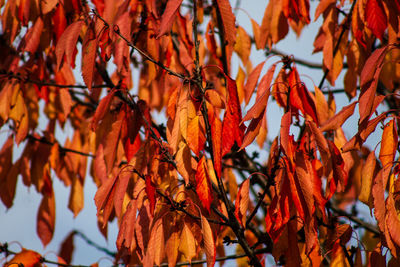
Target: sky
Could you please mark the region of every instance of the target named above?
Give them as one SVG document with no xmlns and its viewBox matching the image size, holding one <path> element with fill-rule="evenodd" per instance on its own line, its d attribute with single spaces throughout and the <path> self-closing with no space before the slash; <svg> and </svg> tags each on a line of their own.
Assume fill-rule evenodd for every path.
<svg viewBox="0 0 400 267">
<path fill-rule="evenodd" d="M 84 187 L 85 197 L 85 207 L 75 219 L 67 207 L 70 191 L 57 178 L 53 179 L 56 197 L 56 223 L 54 237 L 50 244 L 44 249 L 36 233 L 36 217 L 41 198 L 33 187 L 29 188 L 24 186 L 19 178 L 13 207 L 7 211 L 4 205 L 0 203 L 0 242 L 9 242 L 10 250 L 19 251 L 21 246 L 37 251 L 50 260 L 56 260 L 56 254 L 62 242 L 70 232 L 75 229 L 84 233 L 89 239 L 115 252 L 115 242 L 118 231 L 117 225 L 115 221 L 109 224 L 108 241 L 101 235 L 97 227 L 96 210 L 93 199 L 97 189 L 91 179 L 90 175 L 87 175 Z M 313 43 L 322 19 L 320 18 L 317 22 L 305 27 L 299 39 L 291 30 L 287 37 L 274 47 L 290 55 L 316 63 L 322 63 L 321 52 L 312 56 Z M 89 265 L 101 259 L 100 266 L 110 266 L 111 262 L 105 258 L 105 254 L 88 245 L 81 238 L 75 237 L 75 250 L 72 263 Z M 251 0 L 241 1 L 240 7 L 245 10 L 260 24 L 268 1 Z M 282 110 L 275 104 L 268 104 L 268 111 L 269 139 L 273 138 L 278 134 Z M 308 88 L 313 88 L 313 82 L 318 85 L 323 74 L 321 70 L 315 70 L 303 67 L 298 65 L 299 73 L 309 76 L 301 76 Z M 237 23 L 247 30 L 251 32 L 251 24 L 249 18 L 242 10 L 237 10 Z M 353 116 L 344 126 L 347 137 L 351 137 L 356 131 L 357 117 Z M 254 66 L 266 59 L 262 51 L 252 53 L 251 58 Z M 347 97 L 343 94 L 337 96 L 336 100 L 338 105 L 337 110 L 342 106 L 350 104 Z M 311 20 L 313 21 L 315 8 L 319 1 L 311 1 Z M 368 139 L 375 145 L 380 137 L 378 132 Z M 8 134 L 7 132 L 0 132 L 0 145 L 4 142 Z M 227 261 L 224 266 L 236 266 L 236 261 Z M 336 88 L 344 88 L 340 82 L 343 74 L 337 80 Z M 72 132 L 61 133 L 61 139 L 71 135 Z M 264 67 L 264 74 L 273 60 L 269 60 Z M 267 151 L 259 151 L 266 160 Z M 240 64 L 236 57 L 233 62 L 233 66 Z M 45 119 L 40 122 L 44 130 L 46 123 Z M 137 73 L 134 78 L 134 84 L 138 82 Z M 235 67 L 232 67 L 233 71 L 232 76 L 235 77 Z M 14 161 L 18 156 L 18 151 L 14 156 Z M 236 1 L 230 1 L 234 7 Z M 22 144 L 17 151 L 23 148 Z M 251 149 L 258 150 L 257 146 Z M 243 110 L 249 110 L 249 106 Z M 363 210 L 363 214 L 369 214 Z M 76 73 L 80 72 L 78 67 Z"/>
</svg>

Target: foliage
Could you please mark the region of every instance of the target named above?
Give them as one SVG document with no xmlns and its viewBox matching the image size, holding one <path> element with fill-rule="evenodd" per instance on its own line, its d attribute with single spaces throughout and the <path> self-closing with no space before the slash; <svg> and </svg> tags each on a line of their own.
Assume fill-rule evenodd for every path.
<svg viewBox="0 0 400 267">
<path fill-rule="evenodd" d="M 100 232 L 106 234 L 108 222 L 118 220 L 119 230 L 116 246 L 115 263 L 146 266 L 205 262 L 210 267 L 217 261 L 239 259 L 237 264 L 265 265 L 265 256 L 271 254 L 277 264 L 288 266 L 352 266 L 398 265 L 400 244 L 398 139 L 399 117 L 399 50 L 400 0 L 320 0 L 315 12 L 315 20 L 322 16 L 322 23 L 314 42 L 314 53 L 323 53 L 323 65 L 313 64 L 275 50 L 273 46 L 288 34 L 289 28 L 300 36 L 304 27 L 312 22 L 309 0 L 270 0 L 260 24 L 250 17 L 252 29 L 245 29 L 235 22 L 235 9 L 228 0 L 160 1 L 116 0 L 20 0 L 1 2 L 0 125 L 10 133 L 0 152 L 0 198 L 7 208 L 12 207 L 18 176 L 26 186 L 33 186 L 43 197 L 37 215 L 37 233 L 45 247 L 52 239 L 56 218 L 53 179 L 60 179 L 71 191 L 68 208 L 77 216 L 83 207 L 83 190 L 87 169 L 99 189 L 94 197 Z M 278 105 L 283 111 L 278 137 L 268 138 L 267 105 Z M 308 89 L 297 69 L 299 64 L 320 69 L 324 75 L 318 86 Z M 26 266 L 37 266 L 43 262 L 52 263 L 31 250 L 22 249 L 7 265 L 22 263 Z M 333 87 L 339 78 L 351 103 L 336 111 L 335 94 L 342 90 L 321 91 L 326 79 Z M 349 210 L 365 204 L 370 208 L 377 222 L 376 226 L 366 223 Z M 65 266 L 70 263 L 73 232 L 62 246 L 59 263 Z M 341 126 L 353 115 L 359 115 L 356 134 L 347 138 Z M 364 146 L 368 136 L 379 127 L 383 128 L 381 142 L 371 149 Z M 249 155 L 247 147 L 256 145 L 269 152 L 268 160 Z M 55 132 L 59 128 L 73 128 L 73 136 L 61 144 Z M 254 68 L 249 55 L 256 50 L 263 50 L 267 56 Z M 24 148 L 16 162 L 11 161 L 15 144 Z M 224 256 L 227 246 L 237 246 L 237 256 Z M 153 119 L 156 111 L 165 114 L 165 124 Z M 46 117 L 47 127 L 42 133 L 37 129 L 42 117 Z M 74 69 L 80 69 L 84 85 L 77 84 Z M 140 72 L 139 84 L 133 84 L 132 72 Z M 239 66 L 231 60 L 236 53 L 240 61 Z M 4 243 L 1 251 L 10 253 Z"/>
</svg>

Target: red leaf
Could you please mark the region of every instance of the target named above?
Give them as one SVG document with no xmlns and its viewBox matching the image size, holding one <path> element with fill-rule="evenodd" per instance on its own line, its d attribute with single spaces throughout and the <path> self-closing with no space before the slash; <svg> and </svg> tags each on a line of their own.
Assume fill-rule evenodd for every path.
<svg viewBox="0 0 400 267">
<path fill-rule="evenodd" d="M 261 127 L 262 121 L 262 119 L 266 119 L 264 117 L 264 113 L 262 113 L 258 116 L 260 117 L 255 118 L 252 120 L 247 128 L 246 132 L 244 136 L 243 142 L 240 148 L 241 149 L 243 149 L 253 142 L 253 141 L 257 136 L 259 133 Z"/>
<path fill-rule="evenodd" d="M 231 6 L 228 0 L 217 0 L 217 2 L 218 8 L 222 18 L 222 21 L 224 29 L 224 35 L 228 44 L 232 45 L 235 43 L 236 37 L 236 36 L 235 15 L 233 14 Z"/>
<path fill-rule="evenodd" d="M 94 74 L 95 63 L 97 47 L 97 41 L 96 36 L 94 30 L 90 27 L 89 27 L 83 41 L 82 48 L 82 76 L 85 83 L 89 90 L 91 91 Z"/>
<path fill-rule="evenodd" d="M 67 264 L 71 263 L 73 251 L 74 251 L 74 237 L 75 233 L 73 230 L 64 240 L 61 246 L 60 250 L 58 254 Z"/>
<path fill-rule="evenodd" d="M 244 132 L 244 125 L 240 126 L 240 123 L 242 119 L 241 110 L 239 102 L 237 89 L 235 80 L 231 79 L 229 76 L 225 76 L 227 83 L 228 95 L 227 108 L 224 117 L 222 127 L 222 141 L 223 139 L 222 155 L 228 153 L 236 141 L 237 145 L 241 146 L 243 138 Z"/>
<path fill-rule="evenodd" d="M 335 130 L 341 127 L 342 125 L 347 119 L 349 117 L 354 113 L 355 106 L 358 102 L 355 102 L 351 104 L 342 108 L 342 110 L 321 125 L 320 129 L 323 133 L 325 131 Z"/>
<path fill-rule="evenodd" d="M 365 6 L 365 16 L 367 27 L 372 31 L 374 35 L 380 39 L 382 42 L 383 40 L 383 34 L 387 27 L 387 18 L 384 7 L 383 8 L 382 0 L 368 0 Z"/>
<path fill-rule="evenodd" d="M 206 160 L 204 156 L 203 155 L 198 163 L 197 170 L 195 177 L 196 183 L 196 191 L 204 207 L 210 212 L 210 206 L 213 199 L 211 188 L 210 180 L 207 169 L 206 164 Z"/>
<path fill-rule="evenodd" d="M 76 45 L 81 29 L 84 24 L 84 21 L 76 21 L 68 26 L 62 34 L 56 46 L 57 70 L 59 70 L 61 65 L 62 60 L 65 54 L 68 64 L 73 64 L 74 49 L 75 50 L 76 49 Z"/>
<path fill-rule="evenodd" d="M 235 207 L 235 216 L 242 226 L 243 227 L 245 227 L 246 223 L 246 214 L 248 209 L 249 201 L 249 193 L 250 179 L 246 179 L 241 185 L 239 189 L 239 191 L 236 198 Z"/>
<path fill-rule="evenodd" d="M 115 92 L 113 89 L 112 91 L 100 101 L 97 107 L 94 115 L 92 119 L 91 126 L 91 130 L 94 131 L 95 131 L 99 122 L 109 110 L 109 108 Z"/>
<path fill-rule="evenodd" d="M 154 183 L 153 183 L 150 175 L 146 175 L 145 179 L 146 185 L 145 190 L 148 198 L 150 202 L 150 211 L 153 216 L 154 216 L 154 212 L 156 201 L 156 189 Z"/>
<path fill-rule="evenodd" d="M 219 179 L 220 177 L 221 179 L 222 161 L 222 124 L 220 120 L 217 116 L 214 115 L 212 119 L 211 126 L 212 145 L 213 149 L 213 156 L 214 168 Z"/>
<path fill-rule="evenodd" d="M 344 168 L 344 163 L 343 159 L 339 150 L 336 146 L 332 141 L 328 140 L 328 143 L 331 156 L 333 173 L 333 178 L 334 178 L 337 185 L 337 189 L 339 192 L 343 192 L 347 183 L 348 175 Z"/>
<path fill-rule="evenodd" d="M 373 53 L 368 59 L 365 64 L 361 74 L 360 84 L 361 86 L 361 92 L 359 98 L 359 104 L 360 124 L 369 119 L 373 112 L 373 107 L 377 84 L 383 66 L 383 62 L 388 48 L 389 47 L 385 46 L 378 49 L 373 52 Z"/>
<path fill-rule="evenodd" d="M 24 43 L 25 43 L 23 51 L 30 52 L 28 53 L 34 54 L 36 51 L 40 43 L 41 35 L 43 31 L 44 24 L 42 18 L 38 17 L 33 27 L 29 29 L 27 33 L 24 38 Z"/>
<path fill-rule="evenodd" d="M 343 153 L 344 152 L 345 152 L 356 149 L 361 149 L 361 146 L 371 133 L 375 131 L 377 125 L 380 121 L 386 117 L 387 113 L 386 111 L 375 118 L 369 121 L 368 121 L 367 125 L 360 129 L 358 133 L 341 148 Z"/>
<path fill-rule="evenodd" d="M 160 26 L 158 34 L 156 38 L 159 38 L 169 32 L 173 24 L 173 22 L 176 16 L 175 15 L 181 4 L 183 0 L 169 0 L 163 14 L 162 14 Z"/>
<path fill-rule="evenodd" d="M 289 111 L 284 114 L 281 119 L 280 139 L 280 145 L 282 148 L 284 153 L 290 158 L 294 157 L 293 156 L 293 152 L 292 149 L 290 145 L 289 135 L 291 122 L 291 112 Z"/>
<path fill-rule="evenodd" d="M 120 230 L 119 230 L 117 239 L 116 244 L 119 251 L 123 250 L 124 248 L 129 249 L 133 247 L 135 247 L 134 230 L 136 220 L 137 206 L 137 201 L 136 199 L 132 199 L 127 206 L 127 209 L 122 218 L 120 226 Z"/>
<path fill-rule="evenodd" d="M 257 82 L 263 67 L 265 63 L 265 61 L 263 61 L 255 67 L 249 75 L 245 85 L 244 88 L 245 96 L 245 100 L 246 104 L 248 104 L 253 93 L 257 84 Z"/>
</svg>

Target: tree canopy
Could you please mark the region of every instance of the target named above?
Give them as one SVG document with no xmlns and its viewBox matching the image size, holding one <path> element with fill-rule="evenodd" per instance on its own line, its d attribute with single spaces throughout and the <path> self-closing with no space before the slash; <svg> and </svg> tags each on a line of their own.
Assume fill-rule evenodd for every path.
<svg viewBox="0 0 400 267">
<path fill-rule="evenodd" d="M 1 19 L 0 48 L 0 127 L 6 134 L 0 150 L 0 199 L 5 207 L 12 208 L 18 179 L 42 195 L 36 222 L 37 234 L 44 247 L 52 240 L 57 217 L 53 182 L 57 179 L 71 189 L 68 206 L 76 217 L 84 206 L 84 183 L 91 178 L 98 188 L 94 197 L 99 231 L 106 237 L 108 223 L 115 220 L 119 227 L 114 252 L 107 252 L 116 265 L 171 266 L 204 263 L 208 266 L 230 261 L 238 265 L 264 266 L 267 258 L 280 266 L 400 266 L 400 236 L 399 122 L 400 50 L 400 0 L 321 0 L 311 12 L 309 0 L 269 0 L 261 21 L 255 21 L 240 1 L 216 0 L 2 0 L 0 4 Z M 4 239 L 0 245 L 6 266 L 71 265 L 73 237 L 82 233 L 74 231 L 64 240 L 56 262 L 30 248 L 12 252 Z M 318 22 L 319 30 L 314 34 L 313 52 L 322 54 L 322 62 L 311 62 L 276 49 L 276 45 L 291 32 L 301 37 L 304 27 Z M 271 105 L 279 108 L 284 115 L 274 118 L 281 123 L 275 136 L 270 135 L 267 120 Z M 320 71 L 323 79 L 311 82 L 300 66 Z M 245 12 L 251 22 L 251 28 L 244 28 L 236 19 L 237 12 Z M 363 208 L 369 209 L 375 222 L 367 222 L 357 211 Z M 349 118 L 356 118 L 351 136 L 342 127 Z M 371 145 L 365 142 L 374 131 L 378 131 L 382 138 Z M 347 95 L 348 102 L 336 102 L 338 94 Z M 255 62 L 252 55 L 261 51 L 264 56 Z M 69 131 L 73 133 L 64 140 L 59 137 Z M 23 152 L 16 154 L 16 146 Z"/>
</svg>

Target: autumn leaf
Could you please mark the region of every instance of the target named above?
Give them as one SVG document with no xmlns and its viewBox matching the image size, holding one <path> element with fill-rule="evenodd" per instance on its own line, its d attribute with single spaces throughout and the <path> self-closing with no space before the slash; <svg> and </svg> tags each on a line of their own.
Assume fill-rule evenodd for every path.
<svg viewBox="0 0 400 267">
<path fill-rule="evenodd" d="M 68 64 L 72 65 L 73 63 L 74 52 L 76 48 L 76 44 L 81 31 L 82 26 L 84 25 L 84 21 L 76 21 L 68 26 L 62 34 L 56 46 L 57 68 L 59 71 L 64 56 L 64 54 Z"/>
<path fill-rule="evenodd" d="M 159 31 L 157 37 L 158 38 L 168 33 L 170 30 L 172 26 L 174 20 L 176 16 L 176 12 L 177 12 L 182 2 L 182 0 L 170 0 L 172 1 L 168 1 L 165 9 L 162 15 L 160 25 Z"/>
<path fill-rule="evenodd" d="M 96 56 L 97 48 L 97 39 L 94 30 L 90 27 L 89 27 L 85 35 L 82 46 L 82 76 L 85 83 L 89 90 L 91 90 L 94 76 L 94 72 Z"/>
<path fill-rule="evenodd" d="M 359 98 L 359 104 L 360 124 L 369 119 L 373 111 L 373 107 L 376 90 L 380 73 L 382 69 L 384 57 L 389 47 L 385 46 L 376 50 L 375 50 L 373 54 L 369 57 L 365 64 L 360 77 L 361 91 Z"/>
<path fill-rule="evenodd" d="M 244 88 L 245 96 L 245 100 L 246 104 L 248 104 L 253 93 L 256 87 L 257 83 L 259 77 L 263 67 L 265 63 L 265 60 L 257 65 L 249 75 L 245 85 Z"/>
<path fill-rule="evenodd" d="M 352 115 L 353 115 L 355 107 L 357 103 L 358 102 L 353 102 L 353 103 L 349 105 L 342 108 L 342 110 L 328 120 L 323 123 L 320 127 L 320 130 L 323 132 L 328 131 L 335 130 L 341 127 L 346 120 Z"/>
<path fill-rule="evenodd" d="M 239 191 L 236 198 L 235 207 L 235 216 L 236 218 L 242 226 L 243 227 L 245 227 L 246 223 L 246 214 L 248 209 L 249 201 L 249 195 L 250 179 L 246 179 L 241 185 L 239 188 Z"/>
<path fill-rule="evenodd" d="M 74 244 L 74 240 L 75 232 L 73 231 L 66 237 L 61 245 L 58 255 L 68 264 L 71 263 L 73 253 L 75 248 Z"/>
<path fill-rule="evenodd" d="M 24 51 L 34 54 L 37 50 L 40 43 L 41 35 L 43 31 L 44 24 L 43 20 L 39 17 L 38 17 L 35 22 L 34 26 L 28 30 L 28 31 L 25 36 L 24 41 Z"/>
<path fill-rule="evenodd" d="M 180 239 L 179 250 L 190 263 L 192 259 L 192 258 L 196 256 L 196 242 L 193 234 L 187 222 L 185 222 L 184 221 L 182 230 L 180 235 Z"/>
<path fill-rule="evenodd" d="M 365 15 L 366 23 L 367 27 L 371 29 L 374 35 L 380 39 L 381 40 L 383 40 L 383 34 L 387 27 L 387 18 L 385 10 L 383 4 L 382 0 L 367 0 L 367 2 L 365 6 Z"/>
<path fill-rule="evenodd" d="M 213 152 L 214 166 L 215 171 L 218 177 L 221 177 L 222 165 L 222 145 L 223 141 L 222 138 L 222 125 L 221 121 L 218 117 L 214 115 L 212 118 L 211 123 L 211 134 L 213 142 L 212 143 Z"/>
<path fill-rule="evenodd" d="M 222 18 L 223 28 L 224 33 L 226 40 L 227 41 L 229 45 L 233 45 L 235 43 L 236 39 L 235 15 L 233 14 L 231 6 L 229 1 L 227 0 L 216 0 L 218 8 Z"/>
<path fill-rule="evenodd" d="M 397 127 L 394 121 L 395 120 L 390 120 L 385 126 L 382 135 L 381 147 L 379 155 L 379 158 L 382 164 L 382 167 L 385 168 L 392 165 L 398 146 L 398 140 Z"/>
<path fill-rule="evenodd" d="M 6 267 L 16 266 L 17 265 L 19 266 L 20 264 L 26 267 L 36 267 L 41 266 L 41 255 L 38 253 L 34 251 L 23 248 L 21 252 L 17 253 L 10 261 L 5 264 Z"/>
<path fill-rule="evenodd" d="M 222 148 L 222 156 L 229 152 L 236 141 L 237 145 L 241 146 L 243 138 L 244 126 L 239 126 L 242 119 L 240 104 L 238 98 L 236 82 L 228 76 L 225 76 L 227 83 L 228 95 L 227 108 L 225 112 L 222 127 L 222 139 L 224 140 Z"/>
<path fill-rule="evenodd" d="M 187 141 L 188 145 L 194 153 L 198 156 L 200 155 L 200 151 L 203 150 L 205 143 L 206 139 L 204 125 L 204 121 L 202 116 L 197 115 L 188 123 L 187 132 Z"/>
<path fill-rule="evenodd" d="M 54 192 L 44 195 L 41 202 L 37 216 L 37 233 L 41 240 L 44 247 L 52 240 L 54 232 L 55 224 L 55 199 Z"/>
<path fill-rule="evenodd" d="M 212 231 L 210 226 L 206 218 L 202 215 L 201 216 L 201 225 L 203 237 L 203 246 L 205 251 L 207 264 L 207 267 L 214 266 L 215 261 L 216 257 L 216 248 Z"/>
<path fill-rule="evenodd" d="M 374 150 L 369 153 L 369 154 L 362 168 L 362 174 L 361 189 L 360 193 L 358 197 L 360 201 L 369 206 L 370 205 L 371 195 L 371 189 L 374 176 L 376 172 L 375 170 L 376 166 L 375 150 L 374 152 Z"/>
<path fill-rule="evenodd" d="M 146 193 L 150 202 L 150 211 L 153 216 L 156 203 L 156 188 L 152 180 L 150 175 L 146 175 L 145 179 L 146 183 L 146 188 L 145 186 Z"/>
<path fill-rule="evenodd" d="M 210 178 L 209 177 L 206 164 L 206 160 L 204 156 L 203 155 L 198 163 L 197 169 L 195 177 L 196 183 L 196 192 L 204 207 L 210 212 L 210 208 L 213 198 L 212 194 Z"/>
</svg>

